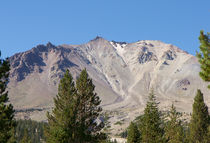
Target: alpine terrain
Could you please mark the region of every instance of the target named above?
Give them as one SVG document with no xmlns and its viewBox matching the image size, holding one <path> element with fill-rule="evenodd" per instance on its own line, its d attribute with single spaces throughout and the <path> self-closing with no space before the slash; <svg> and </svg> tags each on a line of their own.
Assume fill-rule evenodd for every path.
<svg viewBox="0 0 210 143">
<path fill-rule="evenodd" d="M 50 111 L 53 106 L 53 99 L 56 95 L 59 81 L 66 69 L 69 69 L 72 75 L 76 78 L 82 69 L 86 68 L 96 87 L 96 91 L 101 98 L 104 111 L 108 112 L 111 118 L 112 127 L 115 131 L 119 131 L 143 111 L 148 97 L 149 90 L 153 88 L 159 102 L 159 106 L 161 110 L 169 109 L 172 103 L 176 106 L 178 110 L 189 114 L 192 109 L 193 98 L 196 94 L 197 89 L 201 89 L 204 94 L 206 103 L 210 108 L 210 90 L 207 89 L 207 84 L 199 77 L 200 65 L 195 57 L 173 45 L 164 43 L 160 41 L 147 40 L 143 40 L 133 43 L 109 41 L 97 36 L 96 38 L 85 44 L 79 45 L 62 45 L 56 46 L 50 43 L 46 45 L 39 45 L 26 52 L 18 53 L 10 57 L 11 66 L 9 88 L 9 97 L 16 110 L 16 118 L 29 118 L 40 121 L 46 120 L 46 111 Z"/>
</svg>

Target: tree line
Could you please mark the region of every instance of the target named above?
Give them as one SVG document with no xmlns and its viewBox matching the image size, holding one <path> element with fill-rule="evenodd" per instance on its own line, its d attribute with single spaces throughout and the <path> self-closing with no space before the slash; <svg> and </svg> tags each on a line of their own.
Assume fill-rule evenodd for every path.
<svg viewBox="0 0 210 143">
<path fill-rule="evenodd" d="M 17 120 L 16 123 L 15 131 L 14 135 L 15 133 L 15 138 L 17 142 L 22 143 L 43 143 L 41 142 L 45 141 L 44 130 L 45 126 L 47 126 L 47 123 L 43 122 L 39 122 L 31 120 Z"/>
<path fill-rule="evenodd" d="M 152 90 L 149 96 L 149 99 L 144 110 L 144 114 L 138 117 L 135 121 L 130 123 L 128 130 L 127 143 L 210 143 L 210 116 L 208 112 L 208 108 L 204 102 L 203 93 L 199 90 L 197 90 L 197 93 L 194 99 L 193 107 L 193 111 L 191 117 L 190 122 L 186 124 L 181 118 L 182 114 L 178 112 L 173 104 L 172 105 L 169 112 L 168 111 L 167 116 L 163 116 L 163 114 L 158 108 L 158 103 L 155 96 Z"/>
<path fill-rule="evenodd" d="M 16 121 L 14 118 L 15 111 L 11 103 L 8 103 L 9 98 L 8 97 L 7 85 L 9 81 L 9 73 L 10 67 L 8 59 L 0 59 L 0 143 L 14 143 L 18 142 L 25 143 L 36 142 L 59 143 L 111 143 L 111 142 L 108 136 L 103 130 L 105 126 L 105 122 L 103 120 L 102 109 L 100 106 L 101 101 L 99 97 L 95 92 L 95 87 L 92 80 L 87 73 L 86 69 L 82 70 L 78 78 L 74 81 L 71 73 L 67 70 L 63 77 L 60 81 L 58 89 L 58 93 L 54 99 L 54 107 L 51 112 L 47 112 L 48 124 L 41 124 L 31 121 Z M 194 99 L 192 116 L 191 117 L 190 123 L 185 126 L 180 118 L 182 116 L 176 110 L 173 104 L 165 120 L 163 120 L 162 115 L 158 108 L 158 104 L 153 90 L 149 93 L 149 99 L 144 110 L 144 114 L 138 118 L 137 122 L 131 122 L 131 123 L 128 129 L 127 136 L 128 143 L 183 143 L 187 142 L 194 143 L 210 143 L 210 116 L 208 112 L 208 108 L 204 102 L 203 93 L 199 90 L 197 90 L 197 94 Z M 200 48 L 201 52 L 197 54 L 201 67 L 200 76 L 204 81 L 209 82 L 210 80 L 210 47 L 209 32 L 205 35 L 202 30 L 199 37 L 200 43 Z"/>
</svg>

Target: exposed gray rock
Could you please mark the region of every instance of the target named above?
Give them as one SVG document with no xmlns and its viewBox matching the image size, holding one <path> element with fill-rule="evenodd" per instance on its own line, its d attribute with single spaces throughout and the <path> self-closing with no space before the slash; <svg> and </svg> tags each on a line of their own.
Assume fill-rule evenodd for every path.
<svg viewBox="0 0 210 143">
<path fill-rule="evenodd" d="M 174 51 L 170 50 L 169 50 L 165 52 L 164 53 L 163 58 L 167 60 L 174 60 L 176 57 L 176 53 Z"/>
<path fill-rule="evenodd" d="M 166 44 L 160 41 L 143 40 L 133 43 L 117 42 L 113 41 L 111 42 L 106 40 L 101 37 L 97 37 L 86 44 L 78 45 L 62 45 L 56 46 L 51 43 L 44 45 L 39 45 L 25 52 L 16 54 L 10 58 L 11 68 L 10 81 L 8 87 L 10 100 L 16 109 L 20 111 L 27 111 L 27 114 L 23 114 L 24 117 L 29 117 L 35 120 L 46 120 L 46 110 L 50 110 L 54 104 L 52 98 L 56 96 L 59 81 L 62 77 L 66 69 L 69 69 L 75 79 L 78 76 L 82 69 L 86 68 L 96 87 L 96 91 L 102 100 L 102 107 L 109 112 L 113 112 L 111 121 L 113 126 L 113 132 L 122 127 L 114 126 L 119 117 L 125 119 L 125 128 L 128 124 L 130 120 L 132 120 L 142 112 L 146 103 L 149 89 L 153 88 L 157 96 L 157 100 L 160 101 L 159 108 L 164 109 L 171 106 L 172 101 L 180 101 L 175 103 L 179 110 L 187 112 L 191 112 L 193 99 L 198 88 L 206 95 L 205 100 L 208 105 L 210 104 L 209 90 L 207 88 L 207 83 L 203 82 L 199 75 L 200 66 L 195 57 L 172 45 Z M 37 110 L 31 111 L 24 109 L 47 109 L 41 111 Z M 18 117 L 22 116 L 19 111 L 17 116 Z M 119 113 L 123 113 L 123 118 Z"/>
<path fill-rule="evenodd" d="M 190 85 L 190 81 L 187 79 L 181 79 L 183 80 L 179 80 L 177 83 L 177 87 L 181 87 Z"/>
<path fill-rule="evenodd" d="M 139 55 L 139 63 L 142 64 L 146 63 L 147 62 L 153 61 L 157 61 L 157 59 L 156 54 L 155 56 L 152 52 L 148 51 L 148 49 L 144 47 L 143 47 L 142 51 Z"/>
</svg>

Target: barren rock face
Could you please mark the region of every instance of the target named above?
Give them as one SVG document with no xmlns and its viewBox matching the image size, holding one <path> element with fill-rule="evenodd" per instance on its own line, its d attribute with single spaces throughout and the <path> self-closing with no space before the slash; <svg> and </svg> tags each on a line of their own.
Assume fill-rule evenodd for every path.
<svg viewBox="0 0 210 143">
<path fill-rule="evenodd" d="M 165 52 L 164 51 L 163 58 L 165 58 L 167 60 L 174 60 L 176 58 L 176 54 L 175 51 L 169 50 Z"/>
<path fill-rule="evenodd" d="M 153 41 L 145 40 L 132 43 L 108 41 L 100 37 L 98 37 L 85 44 L 79 45 L 65 45 L 55 46 L 49 42 L 47 45 L 39 45 L 26 52 L 16 54 L 10 58 L 11 64 L 11 70 L 9 88 L 9 92 L 10 100 L 18 111 L 17 116 L 20 117 L 24 116 L 37 120 L 46 120 L 45 112 L 53 107 L 53 98 L 57 93 L 58 84 L 66 69 L 69 69 L 75 79 L 82 69 L 86 68 L 96 87 L 96 91 L 102 100 L 102 105 L 105 110 L 120 112 L 119 116 L 113 116 L 112 123 L 120 117 L 123 118 L 126 124 L 136 116 L 144 109 L 147 99 L 149 90 L 153 88 L 160 103 L 160 109 L 168 108 L 173 102 L 180 111 L 191 112 L 193 99 L 198 88 L 204 93 L 206 103 L 210 106 L 209 90 L 207 90 L 207 84 L 202 81 L 199 76 L 200 65 L 195 57 L 172 45 L 157 41 Z"/>
</svg>

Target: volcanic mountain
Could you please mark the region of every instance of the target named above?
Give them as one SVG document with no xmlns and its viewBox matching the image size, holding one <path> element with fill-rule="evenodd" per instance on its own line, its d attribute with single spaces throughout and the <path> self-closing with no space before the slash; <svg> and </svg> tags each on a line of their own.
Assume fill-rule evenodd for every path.
<svg viewBox="0 0 210 143">
<path fill-rule="evenodd" d="M 50 111 L 53 106 L 53 99 L 56 95 L 59 82 L 63 75 L 66 69 L 69 69 L 74 78 L 77 78 L 81 70 L 86 68 L 96 87 L 96 91 L 102 101 L 102 106 L 104 110 L 113 113 L 112 120 L 114 122 L 120 120 L 124 122 L 132 120 L 144 109 L 150 89 L 153 89 L 160 103 L 159 107 L 163 110 L 167 109 L 173 102 L 178 110 L 183 112 L 190 113 L 192 108 L 193 99 L 196 93 L 197 89 L 201 89 L 204 94 L 207 105 L 210 106 L 210 91 L 206 88 L 208 83 L 204 83 L 199 76 L 200 66 L 196 58 L 175 46 L 158 41 L 148 40 L 143 40 L 132 43 L 110 41 L 97 37 L 85 44 L 79 45 L 62 45 L 56 46 L 50 43 L 43 45 L 39 45 L 25 52 L 18 53 L 10 57 L 11 69 L 9 86 L 9 94 L 10 100 L 13 104 L 16 110 L 18 118 L 31 118 L 37 120 L 46 120 L 46 111 Z"/>
</svg>

